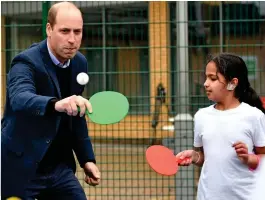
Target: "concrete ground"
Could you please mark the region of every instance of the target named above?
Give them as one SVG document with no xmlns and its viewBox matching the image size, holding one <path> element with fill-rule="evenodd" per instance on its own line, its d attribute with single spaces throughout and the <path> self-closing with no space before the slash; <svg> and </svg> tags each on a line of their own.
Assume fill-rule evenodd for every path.
<svg viewBox="0 0 265 200">
<path fill-rule="evenodd" d="M 82 170 L 78 167 L 77 175 L 87 195 L 89 200 L 160 200 L 164 199 L 171 200 L 176 199 L 174 182 L 175 176 L 168 177 L 159 175 L 151 170 L 145 159 L 145 151 L 148 146 L 146 145 L 134 144 L 136 145 L 128 144 L 95 144 L 94 148 L 97 159 L 97 165 L 101 172 L 102 179 L 100 185 L 95 187 L 88 186 L 84 181 L 84 175 Z"/>
</svg>

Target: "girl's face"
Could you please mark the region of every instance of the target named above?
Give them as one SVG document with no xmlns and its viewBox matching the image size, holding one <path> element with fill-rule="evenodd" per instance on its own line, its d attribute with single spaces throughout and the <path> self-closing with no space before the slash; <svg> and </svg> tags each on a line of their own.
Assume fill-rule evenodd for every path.
<svg viewBox="0 0 265 200">
<path fill-rule="evenodd" d="M 217 103 L 220 102 L 225 99 L 229 92 L 226 88 L 227 86 L 227 81 L 226 81 L 224 76 L 218 72 L 217 73 L 217 68 L 215 63 L 212 61 L 208 63 L 206 67 L 206 73 L 205 71 L 206 79 L 204 85 L 208 99 Z"/>
</svg>

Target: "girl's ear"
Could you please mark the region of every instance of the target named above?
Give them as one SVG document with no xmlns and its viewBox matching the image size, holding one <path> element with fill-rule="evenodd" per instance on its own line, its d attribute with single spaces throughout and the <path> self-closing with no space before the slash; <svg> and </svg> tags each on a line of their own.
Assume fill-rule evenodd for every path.
<svg viewBox="0 0 265 200">
<path fill-rule="evenodd" d="M 227 90 L 232 91 L 236 88 L 236 85 L 230 82 L 230 83 L 227 84 Z"/>
<path fill-rule="evenodd" d="M 227 90 L 231 91 L 235 89 L 237 87 L 238 83 L 238 79 L 237 78 L 233 78 L 227 85 Z"/>
</svg>

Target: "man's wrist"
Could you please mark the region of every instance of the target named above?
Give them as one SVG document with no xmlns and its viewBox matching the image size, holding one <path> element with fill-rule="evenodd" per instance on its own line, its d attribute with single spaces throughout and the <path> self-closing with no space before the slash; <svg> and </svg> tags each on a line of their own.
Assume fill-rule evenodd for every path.
<svg viewBox="0 0 265 200">
<path fill-rule="evenodd" d="M 47 105 L 46 110 L 46 114 L 51 114 L 56 112 L 55 107 L 56 102 L 60 101 L 58 100 L 60 99 L 54 98 L 50 100 Z"/>
<path fill-rule="evenodd" d="M 96 164 L 96 160 L 94 159 L 90 159 L 85 161 L 84 161 L 82 165 L 81 163 L 81 167 L 84 168 L 86 164 L 90 162 L 91 163 L 92 163 Z"/>
</svg>

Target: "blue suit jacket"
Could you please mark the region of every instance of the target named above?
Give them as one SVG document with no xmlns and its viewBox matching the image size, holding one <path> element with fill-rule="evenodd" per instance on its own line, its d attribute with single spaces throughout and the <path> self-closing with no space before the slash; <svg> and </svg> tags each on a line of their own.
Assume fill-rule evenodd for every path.
<svg viewBox="0 0 265 200">
<path fill-rule="evenodd" d="M 61 118 L 59 114 L 49 115 L 45 113 L 48 101 L 53 98 L 61 98 L 60 89 L 56 75 L 55 67 L 49 55 L 47 47 L 47 41 L 45 40 L 32 46 L 18 55 L 13 59 L 7 79 L 7 90 L 5 110 L 2 120 L 1 133 L 1 143 L 2 189 L 1 194 L 3 199 L 9 196 L 14 196 L 23 197 L 26 184 L 34 175 L 39 163 L 42 159 L 55 136 L 56 136 Z M 85 162 L 90 161 L 95 161 L 94 154 L 88 132 L 85 117 L 71 117 L 72 130 L 74 137 L 72 141 L 72 149 L 74 150 L 79 162 L 82 167 Z M 87 60 L 79 51 L 71 61 L 70 65 L 72 69 L 71 80 L 71 95 L 81 95 L 85 87 L 80 85 L 76 82 L 76 76 L 81 72 L 87 72 Z M 74 156 L 71 155 L 73 163 L 69 163 L 75 172 Z"/>
</svg>

